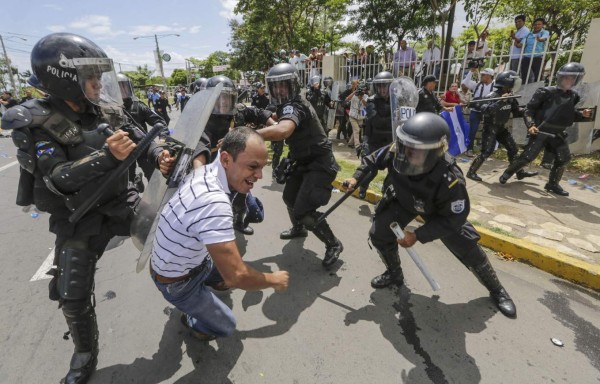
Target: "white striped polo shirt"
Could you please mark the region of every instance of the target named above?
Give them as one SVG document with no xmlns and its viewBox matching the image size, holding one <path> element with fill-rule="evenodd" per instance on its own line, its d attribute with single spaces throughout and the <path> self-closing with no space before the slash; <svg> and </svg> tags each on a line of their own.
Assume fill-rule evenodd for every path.
<svg viewBox="0 0 600 384">
<path fill-rule="evenodd" d="M 213 163 L 194 170 L 186 177 L 178 189 L 162 210 L 155 236 L 151 257 L 151 265 L 154 271 L 160 275 L 167 277 L 176 277 L 183 276 L 202 263 L 208 255 L 206 244 L 213 244 L 235 240 L 231 204 L 228 196 L 229 190 L 225 171 L 218 157 Z"/>
</svg>

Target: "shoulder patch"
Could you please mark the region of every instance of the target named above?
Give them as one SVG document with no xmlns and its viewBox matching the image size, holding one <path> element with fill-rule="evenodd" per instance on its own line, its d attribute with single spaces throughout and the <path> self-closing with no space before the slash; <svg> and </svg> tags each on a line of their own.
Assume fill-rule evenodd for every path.
<svg viewBox="0 0 600 384">
<path fill-rule="evenodd" d="M 294 112 L 294 107 L 291 105 L 287 105 L 289 106 L 284 107 L 282 113 L 284 114 L 282 115 L 293 114 Z"/>
<path fill-rule="evenodd" d="M 465 208 L 465 199 L 460 199 L 462 200 L 458 200 L 451 202 L 451 211 L 456 214 L 459 214 L 463 212 Z"/>
</svg>

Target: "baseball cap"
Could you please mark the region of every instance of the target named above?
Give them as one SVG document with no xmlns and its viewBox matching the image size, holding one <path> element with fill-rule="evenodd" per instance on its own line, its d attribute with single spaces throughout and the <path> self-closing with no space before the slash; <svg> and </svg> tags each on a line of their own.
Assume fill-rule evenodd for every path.
<svg viewBox="0 0 600 384">
<path fill-rule="evenodd" d="M 491 68 L 486 68 L 482 70 L 481 69 L 480 74 L 485 75 L 495 76 L 494 75 L 494 70 Z"/>
</svg>

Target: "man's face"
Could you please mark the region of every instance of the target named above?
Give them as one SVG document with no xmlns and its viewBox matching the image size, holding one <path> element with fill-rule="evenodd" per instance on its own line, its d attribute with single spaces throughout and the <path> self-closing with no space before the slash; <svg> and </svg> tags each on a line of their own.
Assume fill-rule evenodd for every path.
<svg viewBox="0 0 600 384">
<path fill-rule="evenodd" d="M 251 137 L 247 140 L 245 150 L 238 155 L 236 160 L 234 161 L 232 156 L 225 152 L 221 152 L 221 161 L 225 169 L 228 182 L 230 188 L 240 193 L 247 194 L 253 188 L 254 184 L 257 180 L 262 179 L 262 170 L 267 163 L 268 155 L 267 149 L 265 143 L 257 137 Z"/>
<path fill-rule="evenodd" d="M 570 90 L 575 85 L 577 78 L 575 75 L 562 75 L 560 81 L 560 88 L 566 91 L 566 90 Z"/>
<path fill-rule="evenodd" d="M 475 45 L 476 44 L 469 44 L 468 47 L 468 52 L 471 53 L 474 51 Z"/>
<path fill-rule="evenodd" d="M 522 19 L 518 19 L 516 20 L 515 21 L 515 25 L 517 29 L 519 29 L 523 27 L 524 25 L 524 21 Z"/>
<path fill-rule="evenodd" d="M 96 101 L 100 99 L 100 91 L 102 87 L 101 81 L 99 76 L 90 76 L 85 79 L 84 87 L 84 91 L 85 95 L 88 99 L 92 101 Z"/>
<path fill-rule="evenodd" d="M 400 46 L 402 50 L 405 50 L 407 46 L 407 44 L 406 40 L 402 40 L 400 43 Z"/>
<path fill-rule="evenodd" d="M 429 150 L 417 149 L 407 146 L 405 150 L 405 153 L 410 164 L 415 167 L 423 167 L 424 164 L 427 157 L 428 151 Z"/>
<path fill-rule="evenodd" d="M 383 84 L 377 84 L 375 85 L 377 93 L 383 98 L 386 100 L 389 98 L 389 84 L 385 83 Z"/>
<path fill-rule="evenodd" d="M 289 91 L 287 82 L 283 81 L 279 81 L 274 83 L 273 88 L 274 97 L 278 99 L 287 99 L 289 95 Z"/>
<path fill-rule="evenodd" d="M 437 83 L 434 81 L 430 81 L 425 85 L 425 89 L 426 89 L 431 92 L 434 91 L 435 88 Z"/>
<path fill-rule="evenodd" d="M 488 84 L 492 82 L 493 78 L 491 75 L 483 74 L 481 74 L 481 81 L 486 84 Z"/>
<path fill-rule="evenodd" d="M 262 88 L 258 88 L 257 93 L 258 91 L 258 94 L 262 96 L 263 94 L 264 96 L 265 91 L 265 87 L 260 87 Z"/>
<path fill-rule="evenodd" d="M 534 32 L 539 32 L 543 27 L 543 22 L 541 21 L 535 21 L 533 25 Z"/>
</svg>

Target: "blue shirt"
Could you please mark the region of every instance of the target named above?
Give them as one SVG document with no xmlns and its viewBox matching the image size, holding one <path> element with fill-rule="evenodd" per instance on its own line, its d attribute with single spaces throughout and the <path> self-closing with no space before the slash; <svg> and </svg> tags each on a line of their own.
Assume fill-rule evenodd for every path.
<svg viewBox="0 0 600 384">
<path fill-rule="evenodd" d="M 535 33 L 532 30 L 527 36 L 524 43 L 524 56 L 530 56 L 533 51 L 535 44 L 535 50 L 533 56 L 537 57 L 542 56 L 545 48 L 545 45 L 549 36 L 549 32 L 542 28 L 539 32 Z M 535 39 L 539 37 L 547 39 L 544 41 L 538 41 Z"/>
</svg>

